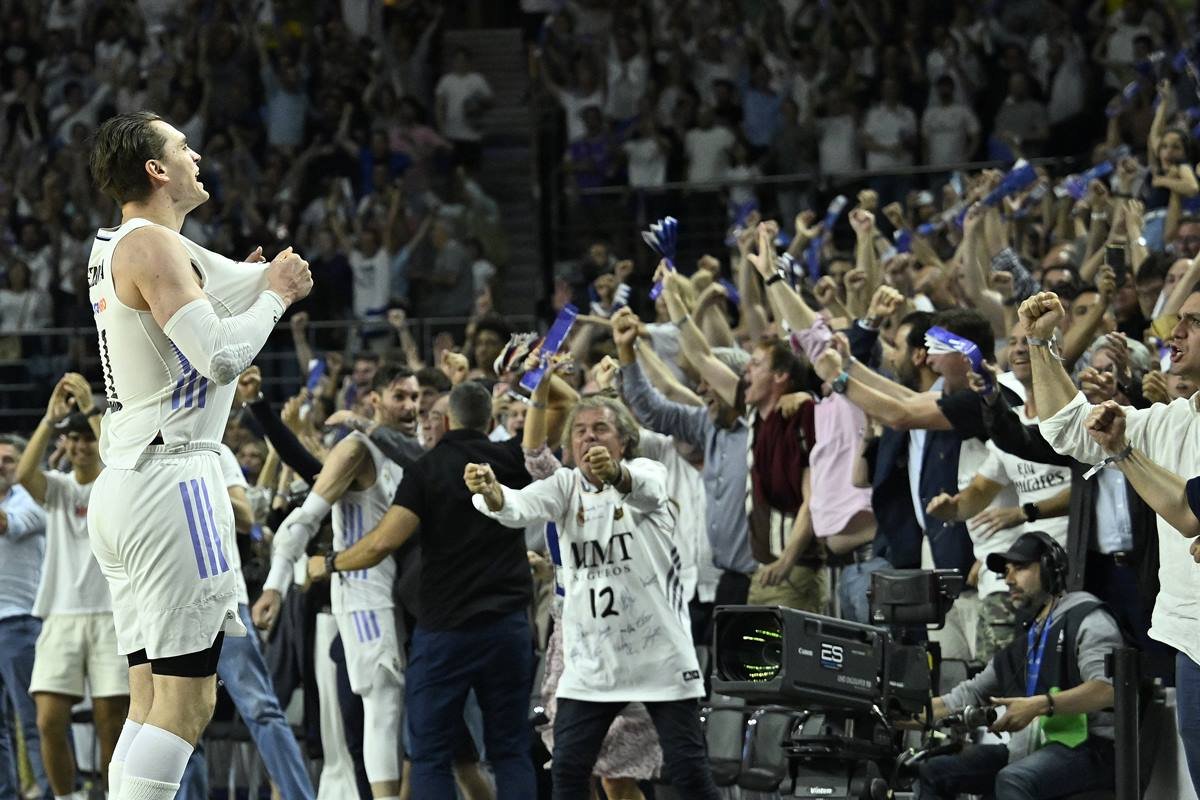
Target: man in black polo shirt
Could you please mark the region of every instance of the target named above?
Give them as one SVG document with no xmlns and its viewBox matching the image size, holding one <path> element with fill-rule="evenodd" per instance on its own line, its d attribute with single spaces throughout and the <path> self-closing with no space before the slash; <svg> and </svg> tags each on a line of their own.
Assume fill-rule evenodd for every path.
<svg viewBox="0 0 1200 800">
<path fill-rule="evenodd" d="M 498 800 L 536 797 L 535 777 L 528 749 L 527 707 L 533 672 L 532 634 L 528 619 L 532 588 L 523 534 L 476 512 L 462 478 L 467 463 L 488 463 L 504 484 L 520 488 L 531 482 L 518 444 L 490 442 L 487 437 L 492 407 L 491 394 L 477 382 L 465 382 L 455 387 L 449 397 L 449 429 L 435 447 L 406 470 L 391 507 L 377 527 L 351 547 L 318 564 L 309 562 L 310 576 L 325 579 L 330 571 L 352 571 L 376 565 L 417 532 L 422 550 L 419 611 L 406 672 L 406 706 L 412 738 L 412 795 L 426 800 L 454 800 L 452 768 L 465 700 L 473 688 L 483 713 L 486 754 L 496 776 Z"/>
</svg>

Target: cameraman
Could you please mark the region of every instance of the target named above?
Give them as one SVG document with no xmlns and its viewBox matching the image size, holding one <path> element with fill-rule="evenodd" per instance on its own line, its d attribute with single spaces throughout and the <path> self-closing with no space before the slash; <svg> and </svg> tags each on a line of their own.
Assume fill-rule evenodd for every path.
<svg viewBox="0 0 1200 800">
<path fill-rule="evenodd" d="M 1012 602 L 1027 631 L 994 656 L 982 673 L 931 702 L 935 721 L 971 705 L 1006 706 L 1006 712 L 991 727 L 992 732 L 1011 732 L 1010 744 L 971 745 L 958 754 L 935 757 L 919 767 L 920 798 L 955 798 L 959 793 L 994 794 L 996 800 L 1054 797 L 1111 787 L 1114 783 L 1112 714 L 1113 688 L 1103 669 L 1105 654 L 1124 643 L 1114 618 L 1093 595 L 1083 592 L 1064 592 L 1069 559 L 1062 547 L 1042 531 L 1024 533 L 1007 552 L 989 554 L 987 568 L 1004 574 Z"/>
</svg>

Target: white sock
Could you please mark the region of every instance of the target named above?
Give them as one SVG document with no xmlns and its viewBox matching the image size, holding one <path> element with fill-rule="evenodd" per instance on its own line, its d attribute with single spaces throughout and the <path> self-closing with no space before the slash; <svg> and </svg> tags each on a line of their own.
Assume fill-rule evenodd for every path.
<svg viewBox="0 0 1200 800">
<path fill-rule="evenodd" d="M 126 775 L 122 783 L 122 793 L 119 800 L 174 800 L 180 787 L 180 783 L 170 783 L 139 777 Z"/>
<path fill-rule="evenodd" d="M 142 727 L 141 723 L 126 719 L 114 749 L 108 769 L 108 795 L 111 800 L 118 800 L 125 759 L 135 737 Z"/>
<path fill-rule="evenodd" d="M 131 745 L 125 759 L 120 800 L 155 800 L 160 797 L 174 797 L 173 793 L 167 795 L 151 794 L 131 794 L 131 783 L 137 779 L 139 787 L 154 783 L 177 788 L 193 750 L 192 746 L 174 733 L 147 723 L 138 732 Z"/>
<path fill-rule="evenodd" d="M 82 790 L 77 790 L 67 795 L 55 795 L 55 800 L 87 800 L 86 792 Z"/>
<path fill-rule="evenodd" d="M 374 798 L 374 800 L 399 800 L 399 795 L 394 795 L 378 798 Z"/>
</svg>

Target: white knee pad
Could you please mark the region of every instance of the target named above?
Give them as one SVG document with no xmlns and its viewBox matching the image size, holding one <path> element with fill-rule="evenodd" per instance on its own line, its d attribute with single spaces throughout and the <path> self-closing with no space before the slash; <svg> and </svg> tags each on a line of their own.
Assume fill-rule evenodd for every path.
<svg viewBox="0 0 1200 800">
<path fill-rule="evenodd" d="M 403 695 L 402 686 L 391 675 L 382 670 L 370 690 L 362 696 L 364 715 L 363 758 L 368 780 L 372 783 L 399 780 L 401 775 L 399 754 L 400 724 Z"/>
</svg>

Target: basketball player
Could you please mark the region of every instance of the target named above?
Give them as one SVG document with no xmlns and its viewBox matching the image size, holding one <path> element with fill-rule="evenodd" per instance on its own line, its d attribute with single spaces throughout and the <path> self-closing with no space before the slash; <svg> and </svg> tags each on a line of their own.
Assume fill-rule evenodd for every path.
<svg viewBox="0 0 1200 800">
<path fill-rule="evenodd" d="M 238 375 L 256 355 L 288 305 L 308 295 L 313 283 L 306 262 L 289 247 L 269 263 L 238 263 L 196 245 L 178 233 L 187 214 L 210 197 L 198 178 L 199 155 L 188 146 L 185 135 L 151 112 L 136 112 L 112 117 L 98 128 L 91 154 L 91 172 L 98 185 L 122 207 L 121 225 L 98 232 L 88 264 L 89 293 L 95 317 L 108 408 L 102 420 L 100 454 L 107 467 L 96 480 L 87 516 L 91 546 L 111 591 L 118 650 L 129 659 L 130 710 L 109 766 L 110 795 L 118 800 L 169 800 L 174 797 L 192 749 L 210 719 L 215 702 L 215 673 L 223 635 L 246 635 L 237 612 L 236 578 L 227 555 L 234 546 L 232 512 L 217 456 Z"/>
<path fill-rule="evenodd" d="M 396 567 L 394 559 L 387 559 L 375 567 L 338 573 L 331 587 L 332 608 L 344 648 L 351 690 L 362 698 L 364 718 L 363 759 L 374 799 L 397 800 L 400 790 L 399 736 L 403 689 L 403 674 L 394 613 L 393 589 Z M 274 538 L 271 570 L 252 615 L 256 625 L 268 629 L 278 614 L 284 594 L 293 581 L 294 563 L 305 555 L 305 548 L 332 507 L 335 552 L 348 548 L 376 526 L 388 510 L 404 472 L 402 464 L 388 458 L 365 434 L 355 431 L 333 447 L 305 503 L 289 515 Z M 424 453 L 416 439 L 420 390 L 415 374 L 406 366 L 388 365 L 379 367 L 366 400 L 372 406 L 375 423 L 407 435 L 410 446 L 404 465 L 410 463 Z"/>
</svg>

